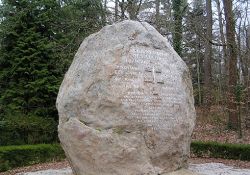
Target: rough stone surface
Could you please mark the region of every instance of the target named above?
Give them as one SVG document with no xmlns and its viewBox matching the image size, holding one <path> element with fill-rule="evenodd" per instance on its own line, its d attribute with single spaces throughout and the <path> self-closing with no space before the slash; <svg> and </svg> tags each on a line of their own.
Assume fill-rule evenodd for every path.
<svg viewBox="0 0 250 175">
<path fill-rule="evenodd" d="M 187 166 L 187 161 L 189 154 L 191 135 L 195 121 L 195 114 L 191 80 L 187 67 L 183 61 L 172 48 L 166 39 L 162 36 L 149 24 L 132 21 L 124 21 L 104 28 L 100 31 L 86 38 L 81 45 L 68 71 L 65 76 L 57 98 L 57 106 L 60 118 L 58 127 L 60 140 L 75 174 L 82 175 L 158 175 L 173 171 Z"/>
<path fill-rule="evenodd" d="M 203 174 L 199 174 L 195 172 L 185 169 L 181 169 L 181 170 L 176 171 L 164 174 L 165 175 L 201 175 Z"/>
</svg>

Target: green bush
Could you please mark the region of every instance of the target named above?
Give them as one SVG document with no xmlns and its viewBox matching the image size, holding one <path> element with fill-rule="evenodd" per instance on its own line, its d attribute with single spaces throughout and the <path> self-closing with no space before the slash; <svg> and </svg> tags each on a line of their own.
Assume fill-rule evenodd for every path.
<svg viewBox="0 0 250 175">
<path fill-rule="evenodd" d="M 246 144 L 234 144 L 224 143 L 210 142 L 206 142 L 196 141 L 191 143 L 191 152 L 197 156 L 198 157 L 208 157 L 219 158 L 228 159 L 241 160 L 250 161 L 250 145 Z"/>
<path fill-rule="evenodd" d="M 0 147 L 0 172 L 2 171 L 6 171 L 12 168 L 17 167 L 30 165 L 38 163 L 45 162 L 61 160 L 65 158 L 65 156 L 64 152 L 59 144 L 41 144 L 37 145 L 30 145 L 10 146 L 4 146 Z"/>
<path fill-rule="evenodd" d="M 45 162 L 61 160 L 65 158 L 64 152 L 59 144 L 41 144 L 37 145 L 31 145 L 9 146 L 4 146 L 0 147 L 0 171 L 6 171 L 12 168 L 17 167 L 30 165 L 38 163 Z M 191 143 L 191 152 L 198 157 L 208 157 L 228 159 L 243 160 L 250 161 L 250 145 L 242 144 L 231 144 L 212 142 L 206 142 L 196 141 Z"/>
<path fill-rule="evenodd" d="M 17 113 L 16 114 L 8 115 L 1 119 L 0 122 L 0 146 L 13 145 L 37 144 L 44 143 L 52 143 L 56 141 L 57 141 L 57 123 L 51 118 L 44 118 L 32 115 L 21 115 Z"/>
</svg>

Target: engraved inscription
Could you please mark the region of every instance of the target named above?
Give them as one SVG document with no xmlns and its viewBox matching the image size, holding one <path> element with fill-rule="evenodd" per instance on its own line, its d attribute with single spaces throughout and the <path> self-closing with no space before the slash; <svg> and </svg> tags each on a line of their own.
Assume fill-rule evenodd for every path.
<svg viewBox="0 0 250 175">
<path fill-rule="evenodd" d="M 116 67 L 114 79 L 116 83 L 113 84 L 113 89 L 122 88 L 126 93 L 121 99 L 122 104 L 129 109 L 126 117 L 130 120 L 134 120 L 136 122 L 141 123 L 155 130 L 167 129 L 173 127 L 174 124 L 178 122 L 178 117 L 182 102 L 183 102 L 183 95 L 181 95 L 175 87 L 179 86 L 181 82 L 177 69 L 174 64 L 167 61 L 168 57 L 167 53 L 153 49 L 142 47 L 135 47 L 130 49 L 129 56 L 121 60 L 123 61 Z"/>
</svg>

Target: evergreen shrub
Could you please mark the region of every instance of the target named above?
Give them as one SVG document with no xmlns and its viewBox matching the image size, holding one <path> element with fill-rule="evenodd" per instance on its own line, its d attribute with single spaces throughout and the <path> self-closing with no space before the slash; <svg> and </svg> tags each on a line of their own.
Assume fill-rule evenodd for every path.
<svg viewBox="0 0 250 175">
<path fill-rule="evenodd" d="M 226 143 L 208 142 L 195 141 L 191 143 L 191 151 L 195 156 L 200 157 L 211 157 L 215 158 L 232 159 L 237 160 L 250 161 L 250 145 L 248 144 L 232 144 Z"/>
<path fill-rule="evenodd" d="M 0 172 L 2 171 L 6 171 L 12 168 L 17 167 L 30 165 L 45 162 L 53 161 L 57 161 L 61 160 L 65 158 L 65 156 L 64 152 L 59 144 L 40 144 L 38 145 L 30 145 L 10 146 L 4 146 L 0 147 Z"/>
<path fill-rule="evenodd" d="M 57 160 L 61 160 L 65 158 L 64 152 L 59 144 L 40 144 L 38 145 L 31 145 L 9 146 L 4 146 L 0 147 L 0 171 L 6 171 L 12 168 L 17 167 L 30 165 L 43 162 L 47 162 Z M 250 145 L 244 144 L 231 144 L 227 143 L 207 142 L 195 141 L 191 143 L 191 151 L 195 156 L 200 157 L 208 157 L 239 160 L 250 161 Z"/>
<path fill-rule="evenodd" d="M 58 140 L 57 137 L 57 123 L 51 118 L 44 118 L 32 115 L 21 115 L 17 113 L 15 114 L 9 115 L 4 118 L 0 120 L 0 146 L 13 145 L 37 144 L 44 143 L 52 143 Z"/>
</svg>

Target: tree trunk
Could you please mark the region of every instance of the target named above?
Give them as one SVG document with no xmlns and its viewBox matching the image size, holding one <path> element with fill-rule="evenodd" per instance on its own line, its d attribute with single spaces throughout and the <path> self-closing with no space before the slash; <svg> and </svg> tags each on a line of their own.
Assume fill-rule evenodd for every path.
<svg viewBox="0 0 250 175">
<path fill-rule="evenodd" d="M 164 21 L 162 21 L 164 25 L 166 31 L 165 33 L 167 36 L 170 32 L 171 34 L 172 19 L 171 13 L 172 9 L 171 8 L 171 4 L 170 0 L 164 0 L 163 5 L 164 15 L 165 13 L 164 19 L 161 19 Z"/>
<path fill-rule="evenodd" d="M 224 65 L 225 65 L 223 70 L 223 74 L 224 74 L 227 80 L 228 76 L 228 67 L 227 52 L 226 43 L 224 33 L 224 27 L 223 22 L 222 13 L 220 5 L 220 0 L 216 0 L 217 6 L 218 15 L 219 21 L 220 37 L 221 42 L 223 46 L 222 47 L 223 55 Z"/>
<path fill-rule="evenodd" d="M 250 59 L 250 25 L 247 29 L 246 45 L 247 46 L 246 57 L 247 61 L 248 75 L 247 91 L 247 111 L 245 119 L 245 123 L 247 128 L 250 128 L 250 113 L 249 115 L 250 107 L 250 75 L 249 77 L 250 73 L 250 69 L 248 67 Z"/>
<path fill-rule="evenodd" d="M 160 0 L 155 0 L 156 11 L 155 18 L 156 29 L 159 31 L 160 29 Z"/>
<path fill-rule="evenodd" d="M 133 20 L 137 20 L 137 16 L 139 13 L 142 2 L 142 0 L 141 0 L 138 2 L 135 0 L 127 0 L 127 11 L 129 15 L 129 19 Z"/>
<path fill-rule="evenodd" d="M 119 21 L 118 20 L 118 8 L 119 0 L 115 0 L 115 22 Z"/>
<path fill-rule="evenodd" d="M 102 13 L 103 13 L 103 26 L 107 25 L 106 24 L 107 18 L 106 14 L 107 12 L 107 0 L 104 0 L 104 3 L 103 7 L 104 9 Z"/>
<path fill-rule="evenodd" d="M 211 68 L 212 50 L 212 46 L 209 40 L 212 40 L 212 11 L 211 0 L 206 0 L 206 14 L 207 12 L 206 21 L 207 28 L 206 35 L 207 39 L 205 44 L 205 48 L 204 67 L 204 87 L 205 97 L 204 101 L 205 105 L 209 108 L 211 105 L 211 94 L 210 89 L 211 91 L 211 86 L 212 80 L 211 82 L 212 77 L 211 72 Z"/>
<path fill-rule="evenodd" d="M 242 17 L 240 17 L 240 21 L 238 27 L 238 34 L 236 31 L 237 39 L 237 48 L 238 52 L 237 52 L 239 63 L 239 70 L 238 75 L 239 79 L 241 79 L 240 74 L 240 70 L 242 71 L 243 81 L 244 86 L 248 85 L 247 84 L 247 73 L 246 64 L 245 66 L 244 61 L 242 56 L 243 56 L 241 49 L 242 49 L 241 46 L 241 37 L 242 33 L 241 29 Z"/>
<path fill-rule="evenodd" d="M 182 0 L 172 0 L 173 11 L 174 21 L 174 26 L 173 41 L 173 45 L 176 52 L 181 56 L 182 56 L 182 12 L 181 10 Z"/>
<path fill-rule="evenodd" d="M 127 0 L 128 5 L 127 6 L 127 11 L 129 15 L 129 19 L 134 20 L 136 19 L 136 12 L 135 5 L 136 5 L 134 1 L 135 0 Z"/>
<path fill-rule="evenodd" d="M 224 8 L 226 23 L 226 34 L 228 51 L 229 55 L 228 54 L 229 62 L 229 76 L 228 89 L 229 87 L 228 94 L 228 108 L 229 112 L 228 127 L 232 129 L 238 129 L 239 122 L 237 114 L 237 106 L 235 96 L 235 90 L 237 83 L 237 51 L 235 37 L 235 25 L 233 16 L 232 5 L 232 0 L 223 0 Z"/>
<path fill-rule="evenodd" d="M 196 56 L 197 72 L 197 76 L 198 92 L 198 105 L 200 106 L 202 103 L 202 98 L 201 87 L 201 83 L 200 79 L 201 79 L 200 62 L 200 51 L 201 49 L 200 44 L 200 40 L 198 36 L 196 37 L 198 37 L 197 41 L 198 39 L 196 51 Z"/>
<path fill-rule="evenodd" d="M 125 2 L 126 1 L 122 0 L 123 1 L 119 3 L 119 4 L 121 11 L 121 19 L 124 20 L 125 18 L 125 13 L 126 7 Z"/>
</svg>

